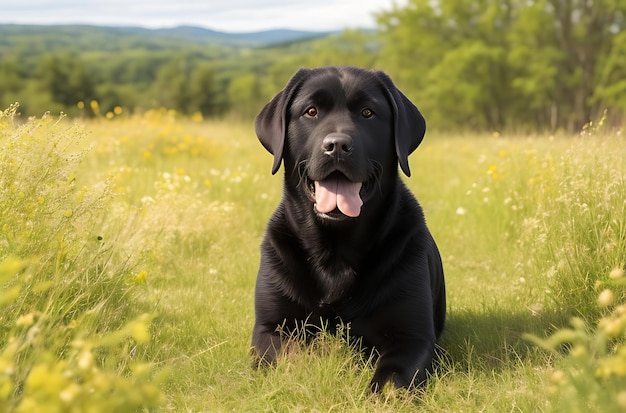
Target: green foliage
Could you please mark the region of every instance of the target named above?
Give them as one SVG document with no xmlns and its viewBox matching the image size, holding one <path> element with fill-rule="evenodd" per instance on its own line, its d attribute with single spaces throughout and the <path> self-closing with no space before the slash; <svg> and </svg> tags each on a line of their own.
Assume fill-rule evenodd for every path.
<svg viewBox="0 0 626 413">
<path fill-rule="evenodd" d="M 615 111 L 617 120 L 623 113 L 619 94 L 621 81 L 626 75 L 623 64 L 625 29 L 623 16 L 626 6 L 625 1 L 565 2 L 554 0 L 501 2 L 492 0 L 431 2 L 427 0 L 411 0 L 407 6 L 380 14 L 381 36 L 384 42 L 381 63 L 423 108 L 428 118 L 444 127 L 475 128 L 498 130 L 522 127 L 527 130 L 577 132 L 586 123 L 608 108 Z"/>
<path fill-rule="evenodd" d="M 54 102 L 60 103 L 68 107 L 75 105 L 79 101 L 88 101 L 94 99 L 94 82 L 95 80 L 87 70 L 84 64 L 81 60 L 70 55 L 63 56 L 51 55 L 44 59 L 38 69 L 42 88 L 50 92 Z"/>
<path fill-rule="evenodd" d="M 18 93 L 23 89 L 22 80 L 19 73 L 19 62 L 15 59 L 6 59 L 6 61 L 0 62 L 0 102 L 8 102 L 13 103 L 18 100 Z"/>
<path fill-rule="evenodd" d="M 140 292 L 138 251 L 131 251 L 120 244 L 120 229 L 124 226 L 125 213 L 111 218 L 107 213 L 112 201 L 109 181 L 97 182 L 90 188 L 78 186 L 79 165 L 87 154 L 83 141 L 85 133 L 80 127 L 71 125 L 62 118 L 56 120 L 49 116 L 14 125 L 17 104 L 0 113 L 0 335 L 0 411 L 32 412 L 81 411 L 134 411 L 138 408 L 155 406 L 161 403 L 160 391 L 153 380 L 152 367 L 135 356 L 138 349 L 149 341 L 148 329 L 152 316 L 141 313 L 132 301 Z"/>
<path fill-rule="evenodd" d="M 572 318 L 570 328 L 562 328 L 544 340 L 533 335 L 526 338 L 559 356 L 564 348 L 568 348 L 565 358 L 559 362 L 559 369 L 554 371 L 551 376 L 552 384 L 551 393 L 559 395 L 556 406 L 559 411 L 578 412 L 594 411 L 609 412 L 619 412 L 626 409 L 626 329 L 626 305 L 623 294 L 626 281 L 623 268 L 615 268 L 602 282 L 606 288 L 599 294 L 595 305 L 603 310 L 605 315 L 598 321 L 590 324 L 580 318 Z M 622 291 L 621 300 L 616 300 L 613 290 Z"/>
<path fill-rule="evenodd" d="M 175 108 L 183 113 L 190 114 L 198 112 L 206 116 L 216 115 L 223 109 L 220 105 L 225 103 L 219 99 L 215 77 L 215 70 L 211 64 L 194 58 L 188 55 L 182 54 L 175 57 L 168 62 L 161 65 L 156 73 L 153 87 L 154 97 L 152 104 L 158 107 Z M 145 102 L 138 101 L 137 104 L 145 104 Z"/>
<path fill-rule="evenodd" d="M 312 50 L 301 57 L 303 66 L 308 67 L 313 67 L 333 65 L 351 65 L 368 68 L 375 66 L 376 59 L 376 55 L 380 50 L 381 46 L 375 35 L 358 30 L 347 30 L 339 34 L 331 35 L 312 44 Z"/>
<path fill-rule="evenodd" d="M 424 0 L 410 1 L 406 8 L 400 8 L 380 14 L 381 37 L 384 43 L 380 65 L 390 72 L 400 86 L 422 109 L 430 123 L 447 128 L 457 125 L 473 128 L 496 130 L 502 128 L 507 120 L 508 114 L 516 104 L 516 98 L 507 87 L 511 80 L 512 71 L 505 58 L 509 49 L 502 34 L 511 21 L 510 5 L 487 0 L 469 3 L 463 0 L 435 3 Z"/>
<path fill-rule="evenodd" d="M 626 31 L 623 31 L 615 36 L 615 41 L 610 54 L 601 62 L 598 77 L 598 87 L 593 95 L 594 101 L 604 102 L 609 106 L 624 109 L 626 106 L 626 81 L 624 75 L 626 71 Z"/>
<path fill-rule="evenodd" d="M 76 103 L 97 100 L 103 115 L 120 106 L 128 113 L 163 107 L 187 114 L 200 113 L 204 116 L 221 116 L 227 113 L 250 119 L 298 68 L 326 65 L 352 65 L 387 70 L 400 87 L 424 111 L 431 130 L 467 129 L 495 131 L 556 132 L 576 133 L 587 123 L 608 109 L 607 124 L 618 129 L 626 110 L 625 94 L 626 62 L 625 0 L 577 1 L 543 0 L 534 1 L 454 0 L 442 2 L 411 0 L 407 4 L 379 13 L 377 31 L 348 30 L 319 37 L 282 42 L 250 39 L 243 35 L 227 35 L 191 28 L 152 31 L 134 28 L 104 28 L 81 26 L 43 27 L 0 25 L 0 107 L 20 99 L 25 115 L 62 111 L 74 115 L 92 115 L 89 111 L 77 111 Z"/>
<path fill-rule="evenodd" d="M 232 79 L 228 88 L 228 95 L 232 102 L 238 102 L 231 107 L 232 112 L 245 118 L 251 118 L 255 116 L 259 109 L 258 103 L 261 99 L 261 82 L 258 76 L 253 73 L 251 73 Z"/>
<path fill-rule="evenodd" d="M 7 36 L 0 44 L 0 74 L 7 73 L 0 78 L 0 105 L 8 105 L 17 100 L 23 103 L 20 109 L 27 115 L 64 111 L 72 116 L 85 116 L 104 115 L 120 105 L 128 113 L 163 107 L 187 114 L 200 113 L 204 116 L 220 116 L 228 112 L 240 117 L 252 118 L 263 104 L 284 85 L 290 76 L 300 67 L 333 64 L 373 65 L 378 45 L 372 35 L 357 31 L 352 31 L 322 39 L 307 39 L 270 46 L 254 41 L 256 48 L 251 48 L 244 42 L 231 43 L 218 37 L 207 39 L 199 34 L 198 38 L 193 38 L 193 29 L 168 32 L 126 29 L 65 26 L 54 29 L 0 25 L 0 33 Z M 92 99 L 99 103 L 99 114 L 89 110 L 89 103 Z M 86 104 L 86 109 L 76 108 L 79 102 Z"/>
</svg>

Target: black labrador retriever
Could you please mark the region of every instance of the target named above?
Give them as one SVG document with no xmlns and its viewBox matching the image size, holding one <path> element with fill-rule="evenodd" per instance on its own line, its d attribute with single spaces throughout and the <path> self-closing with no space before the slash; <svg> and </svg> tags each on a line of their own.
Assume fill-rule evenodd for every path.
<svg viewBox="0 0 626 413">
<path fill-rule="evenodd" d="M 262 110 L 255 120 L 256 133 L 262 144 L 274 157 L 272 173 L 276 173 L 283 161 L 285 170 L 283 198 L 270 220 L 261 247 L 261 259 L 255 291 L 255 322 L 252 340 L 256 365 L 274 363 L 289 333 L 303 326 L 332 328 L 341 323 L 349 325 L 350 335 L 359 337 L 366 348 L 374 349 L 379 355 L 371 385 L 372 391 L 380 391 L 388 381 L 401 388 L 423 384 L 432 365 L 436 341 L 443 329 L 446 306 L 443 270 L 438 249 L 426 225 L 421 206 L 399 177 L 398 166 L 410 177 L 408 156 L 420 143 L 425 133 L 425 121 L 418 109 L 398 90 L 385 73 L 352 67 L 323 67 L 299 70 L 288 83 Z"/>
</svg>

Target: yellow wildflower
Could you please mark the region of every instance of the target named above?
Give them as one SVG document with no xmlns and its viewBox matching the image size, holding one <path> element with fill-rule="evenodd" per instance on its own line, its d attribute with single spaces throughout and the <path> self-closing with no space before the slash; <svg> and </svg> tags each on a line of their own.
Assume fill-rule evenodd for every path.
<svg viewBox="0 0 626 413">
<path fill-rule="evenodd" d="M 614 300 L 614 296 L 613 292 L 609 289 L 604 289 L 600 294 L 597 301 L 600 306 L 603 307 L 607 307 L 613 304 Z"/>
<path fill-rule="evenodd" d="M 16 321 L 16 326 L 27 326 L 25 327 L 32 325 L 34 322 L 34 313 L 30 313 L 26 314 L 19 317 Z"/>
<path fill-rule="evenodd" d="M 621 268 L 615 268 L 610 272 L 609 277 L 612 279 L 619 279 L 624 277 L 624 270 Z"/>
<path fill-rule="evenodd" d="M 131 324 L 129 334 L 137 343 L 142 344 L 147 343 L 150 339 L 150 335 L 147 324 L 141 321 L 137 321 Z"/>
<path fill-rule="evenodd" d="M 87 370 L 93 366 L 94 362 L 94 357 L 91 351 L 87 350 L 82 350 L 78 357 L 78 365 L 81 370 Z"/>
<path fill-rule="evenodd" d="M 140 283 L 145 283 L 146 281 L 147 275 L 146 271 L 142 271 L 135 276 L 135 282 Z"/>
</svg>

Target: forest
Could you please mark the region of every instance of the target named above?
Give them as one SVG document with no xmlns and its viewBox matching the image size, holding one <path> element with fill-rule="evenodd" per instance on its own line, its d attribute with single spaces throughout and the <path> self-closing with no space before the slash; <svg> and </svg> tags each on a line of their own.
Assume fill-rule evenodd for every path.
<svg viewBox="0 0 626 413">
<path fill-rule="evenodd" d="M 626 0 L 452 0 L 448 1 L 410 0 L 407 5 L 378 13 L 376 30 L 349 30 L 339 33 L 319 33 L 283 41 L 279 37 L 262 40 L 247 36 L 204 36 L 201 29 L 183 28 L 174 32 L 82 26 L 32 26 L 0 25 L 0 108 L 19 101 L 22 115 L 40 115 L 47 111 L 85 117 L 135 113 L 162 106 L 186 115 L 251 119 L 271 96 L 276 93 L 299 67 L 348 64 L 385 70 L 425 114 L 431 128 L 438 130 L 463 130 L 578 133 L 591 123 L 599 121 L 618 129 L 626 111 Z"/>
</svg>

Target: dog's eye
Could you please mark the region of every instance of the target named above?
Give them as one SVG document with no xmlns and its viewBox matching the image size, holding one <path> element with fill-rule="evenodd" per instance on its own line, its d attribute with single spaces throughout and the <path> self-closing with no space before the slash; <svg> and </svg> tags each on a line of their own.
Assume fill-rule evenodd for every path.
<svg viewBox="0 0 626 413">
<path fill-rule="evenodd" d="M 371 118 L 374 114 L 372 110 L 368 108 L 364 108 L 361 112 L 361 115 L 365 118 Z"/>
<path fill-rule="evenodd" d="M 313 107 L 309 107 L 305 112 L 305 116 L 313 118 L 317 117 L 318 113 L 318 112 L 317 108 Z"/>
</svg>

